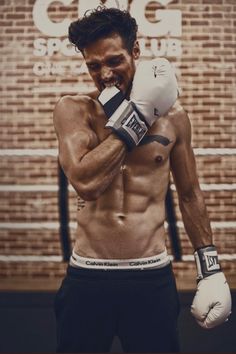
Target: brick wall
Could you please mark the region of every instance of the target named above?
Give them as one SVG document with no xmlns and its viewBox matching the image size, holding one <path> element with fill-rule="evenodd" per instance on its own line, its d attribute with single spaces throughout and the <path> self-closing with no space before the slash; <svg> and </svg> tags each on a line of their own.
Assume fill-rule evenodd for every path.
<svg viewBox="0 0 236 354">
<path fill-rule="evenodd" d="M 58 193 L 57 144 L 52 122 L 52 112 L 55 104 L 61 95 L 83 91 L 92 84 L 87 74 L 83 72 L 82 61 L 80 55 L 66 56 L 59 50 L 52 55 L 38 56 L 34 55 L 34 40 L 41 38 L 47 43 L 49 36 L 39 31 L 34 22 L 32 15 L 35 0 L 0 0 L 0 15 L 1 37 L 0 41 L 1 61 L 1 83 L 0 130 L 1 134 L 0 225 L 0 276 L 49 277 L 61 276 L 66 266 L 61 259 L 57 194 Z M 155 11 L 159 9 L 180 10 L 182 14 L 182 34 L 180 38 L 182 49 L 181 56 L 167 56 L 176 68 L 176 72 L 181 89 L 181 102 L 188 112 L 192 123 L 193 139 L 200 182 L 203 189 L 214 232 L 214 238 L 224 259 L 222 263 L 228 275 L 235 272 L 235 261 L 226 259 L 235 257 L 236 236 L 235 209 L 236 202 L 235 191 L 235 166 L 236 144 L 235 118 L 236 72 L 235 68 L 236 30 L 236 4 L 234 0 L 183 0 L 177 0 L 164 7 L 155 1 L 150 1 L 146 9 L 147 18 L 151 21 L 155 21 Z M 51 3 L 48 9 L 49 18 L 56 23 L 68 17 L 73 21 L 78 16 L 78 0 L 65 7 L 60 1 Z M 182 262 L 174 264 L 177 276 L 180 277 L 188 271 L 195 274 L 194 263 L 186 258 Z M 72 226 L 70 234 L 73 241 L 77 202 L 75 193 L 70 189 L 69 203 Z M 179 230 L 182 248 L 184 256 L 190 255 L 192 251 L 190 243 L 181 224 Z M 181 221 L 176 192 L 173 191 L 177 217 Z M 146 39 L 146 49 L 151 48 L 151 41 Z M 170 242 L 167 235 L 168 250 L 171 254 Z M 66 37 L 61 36 L 60 43 Z"/>
</svg>

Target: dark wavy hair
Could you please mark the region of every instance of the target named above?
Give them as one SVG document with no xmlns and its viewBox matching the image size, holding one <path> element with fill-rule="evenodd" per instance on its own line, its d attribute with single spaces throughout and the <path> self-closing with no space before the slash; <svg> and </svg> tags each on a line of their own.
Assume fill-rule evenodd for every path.
<svg viewBox="0 0 236 354">
<path fill-rule="evenodd" d="M 118 33 L 121 37 L 126 48 L 130 54 L 132 50 L 137 37 L 137 33 L 138 27 L 135 19 L 130 15 L 128 11 L 122 11 L 118 9 L 114 8 L 108 8 L 100 6 L 95 9 L 96 10 L 87 11 L 83 17 L 71 23 L 69 27 L 68 36 L 71 43 L 75 45 L 76 49 L 82 52 L 82 54 L 86 46 L 99 39 L 104 38 L 108 36 L 113 33 Z"/>
</svg>

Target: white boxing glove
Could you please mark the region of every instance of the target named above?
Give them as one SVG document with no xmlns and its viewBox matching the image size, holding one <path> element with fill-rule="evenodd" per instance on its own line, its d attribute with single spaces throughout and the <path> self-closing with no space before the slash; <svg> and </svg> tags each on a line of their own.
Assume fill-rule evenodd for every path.
<svg viewBox="0 0 236 354">
<path fill-rule="evenodd" d="M 103 107 L 106 114 L 109 119 L 105 128 L 111 128 L 126 144 L 130 151 L 137 146 L 149 129 L 159 117 L 167 113 L 178 97 L 178 86 L 174 71 L 170 63 L 165 58 L 158 58 L 148 61 L 139 62 L 134 77 L 133 84 L 130 96 L 130 101 L 126 100 L 119 89 L 115 87 L 111 87 L 105 88 L 99 96 L 98 100 Z"/>
<path fill-rule="evenodd" d="M 167 59 L 163 58 L 157 58 L 149 61 L 141 61 L 138 65 L 134 76 L 132 89 L 131 91 L 130 98 L 137 108 L 137 109 L 143 116 L 149 128 L 160 117 L 166 114 L 173 105 L 178 97 L 178 86 L 173 67 Z"/>
<path fill-rule="evenodd" d="M 228 320 L 228 318 L 231 313 L 232 301 L 229 287 L 225 276 L 220 268 L 217 252 L 215 246 L 211 245 L 197 249 L 194 254 L 197 266 L 198 274 L 198 280 L 197 291 L 191 307 L 191 312 L 200 326 L 204 328 L 209 329 L 221 324 Z"/>
</svg>

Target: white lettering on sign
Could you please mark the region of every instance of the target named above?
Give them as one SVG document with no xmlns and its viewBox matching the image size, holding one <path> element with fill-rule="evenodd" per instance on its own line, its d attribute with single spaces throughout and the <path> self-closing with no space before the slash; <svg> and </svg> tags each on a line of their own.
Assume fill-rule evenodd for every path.
<svg viewBox="0 0 236 354">
<path fill-rule="evenodd" d="M 141 55 L 144 57 L 153 57 L 151 56 L 159 57 L 163 56 L 176 57 L 181 55 L 182 51 L 181 44 L 181 40 L 172 38 L 165 39 L 165 38 L 160 39 L 154 38 L 153 37 L 150 41 L 150 47 L 148 44 L 146 38 L 141 38 L 139 40 Z"/>
<path fill-rule="evenodd" d="M 96 0 L 77 0 L 78 8 L 78 18 L 82 17 L 87 11 L 92 10 L 100 5 L 104 5 L 109 8 L 114 7 L 123 10 L 128 10 L 132 16 L 136 19 L 139 30 L 139 39 L 141 52 L 141 56 L 146 57 L 155 57 L 162 56 L 177 57 L 182 54 L 181 45 L 181 39 L 176 37 L 181 37 L 182 33 L 182 15 L 180 10 L 161 9 L 157 9 L 154 14 L 155 18 L 150 22 L 146 15 L 146 8 L 151 3 L 156 3 L 159 5 L 166 6 L 174 0 L 131 0 L 108 0 L 104 1 Z M 83 57 L 80 53 L 76 52 L 74 47 L 69 41 L 67 37 L 68 33 L 68 28 L 72 20 L 69 13 L 61 22 L 53 22 L 49 15 L 49 8 L 54 2 L 67 6 L 71 5 L 75 0 L 35 0 L 33 11 L 33 19 L 36 27 L 41 32 L 50 38 L 38 38 L 34 40 L 34 55 L 38 57 L 52 57 L 55 53 L 60 53 L 67 57 L 74 57 L 72 56 Z M 39 76 L 51 74 L 58 75 L 66 74 L 72 66 L 51 62 L 36 62 L 33 70 L 35 74 Z M 83 63 L 83 67 L 74 68 L 73 74 L 83 73 L 87 72 Z"/>
<path fill-rule="evenodd" d="M 79 18 L 84 16 L 85 12 L 86 12 L 95 8 L 96 8 L 103 3 L 99 0 L 78 0 L 78 16 Z M 112 7 L 117 8 L 117 7 L 121 10 L 128 10 L 129 2 L 128 0 L 108 0 L 102 5 L 104 5 L 109 8 Z"/>
<path fill-rule="evenodd" d="M 68 38 L 66 38 L 62 40 L 58 38 L 51 38 L 47 39 L 43 38 L 38 38 L 34 40 L 34 52 L 33 52 L 35 56 L 51 56 L 56 53 L 59 52 L 66 56 L 81 55 L 80 53 L 75 52 L 74 46 L 69 42 Z"/>
<path fill-rule="evenodd" d="M 81 63 L 75 62 L 61 61 L 63 62 L 53 62 L 48 61 L 44 62 L 38 62 L 34 63 L 33 69 L 33 73 L 38 76 L 53 75 L 58 75 L 63 76 L 68 74 L 69 75 L 77 76 L 83 74 L 88 74 L 88 70 L 86 65 L 85 62 Z"/>
<path fill-rule="evenodd" d="M 36 0 L 34 4 L 33 11 L 33 19 L 36 26 L 41 32 L 48 36 L 52 36 L 57 37 L 65 36 L 67 34 L 68 28 L 71 22 L 71 19 L 67 18 L 62 21 L 63 22 L 56 23 L 51 21 L 48 15 L 48 10 L 49 6 L 56 0 Z M 71 5 L 70 4 L 74 1 L 72 0 L 61 0 L 58 2 L 60 2 L 65 6 Z"/>
<path fill-rule="evenodd" d="M 163 36 L 168 34 L 174 36 L 181 36 L 181 10 L 158 10 L 155 12 L 156 22 L 150 22 L 145 15 L 145 9 L 150 2 L 155 2 L 159 4 L 165 5 L 173 1 L 141 0 L 133 0 L 129 10 L 132 16 L 135 17 L 139 27 L 139 33 L 144 36 L 154 37 Z M 48 7 L 56 0 L 36 0 L 33 9 L 33 17 L 36 27 L 43 33 L 49 36 L 59 37 L 67 35 L 69 25 L 71 22 L 71 18 L 65 18 L 61 23 L 56 23 L 51 21 L 48 15 Z M 100 0 L 78 0 L 78 17 L 82 17 L 84 13 L 97 7 L 102 4 Z M 118 7 L 122 10 L 128 10 L 128 0 L 107 0 L 104 4 L 108 7 Z M 71 4 L 73 0 L 59 0 L 63 5 L 67 6 Z"/>
<path fill-rule="evenodd" d="M 157 10 L 155 13 L 156 20 L 153 22 L 149 22 L 145 14 L 145 10 L 150 0 L 144 0 L 140 1 L 136 0 L 131 3 L 130 11 L 131 15 L 133 13 L 139 27 L 139 33 L 144 36 L 154 37 L 165 36 L 163 35 L 181 36 L 181 25 L 182 21 L 181 12 L 178 10 Z M 154 1 L 158 3 L 160 1 Z"/>
</svg>

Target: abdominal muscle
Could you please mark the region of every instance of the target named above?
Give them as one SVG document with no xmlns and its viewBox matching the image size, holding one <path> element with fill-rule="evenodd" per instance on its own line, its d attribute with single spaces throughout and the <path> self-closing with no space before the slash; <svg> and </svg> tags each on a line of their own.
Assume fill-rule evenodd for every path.
<svg viewBox="0 0 236 354">
<path fill-rule="evenodd" d="M 125 173 L 121 167 L 121 172 L 115 179 L 108 189 L 96 201 L 86 201 L 85 206 L 82 210 L 78 212 L 78 222 L 77 235 L 74 250 L 78 255 L 85 257 L 105 259 L 125 259 L 149 257 L 161 253 L 165 248 L 165 232 L 164 228 L 165 214 L 165 196 L 168 183 L 168 175 L 162 171 L 162 177 L 157 186 L 156 173 L 152 178 L 138 174 L 139 175 L 135 177 L 127 173 L 124 178 Z"/>
</svg>

